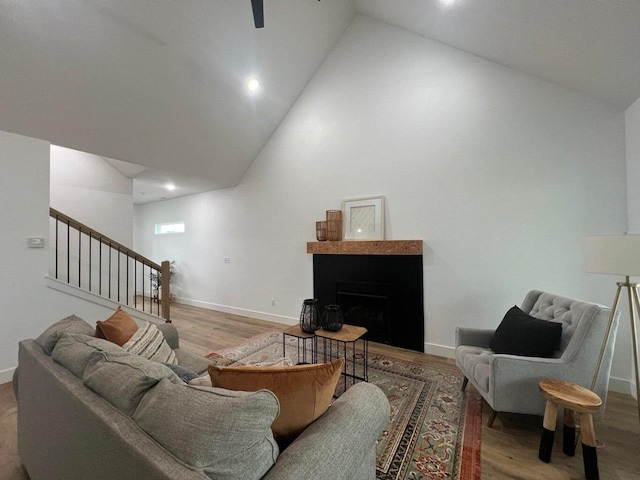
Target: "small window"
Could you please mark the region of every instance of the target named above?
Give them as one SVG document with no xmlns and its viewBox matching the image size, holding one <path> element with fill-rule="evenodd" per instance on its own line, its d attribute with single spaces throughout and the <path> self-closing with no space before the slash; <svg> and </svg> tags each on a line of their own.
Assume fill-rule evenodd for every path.
<svg viewBox="0 0 640 480">
<path fill-rule="evenodd" d="M 157 235 L 161 234 L 178 233 L 185 233 L 185 224 L 183 221 L 181 222 L 163 223 L 155 225 L 155 234 Z"/>
</svg>

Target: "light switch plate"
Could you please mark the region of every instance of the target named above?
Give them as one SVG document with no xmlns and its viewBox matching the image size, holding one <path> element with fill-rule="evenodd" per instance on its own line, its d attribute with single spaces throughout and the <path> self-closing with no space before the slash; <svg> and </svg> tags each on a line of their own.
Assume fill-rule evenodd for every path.
<svg viewBox="0 0 640 480">
<path fill-rule="evenodd" d="M 28 249 L 29 248 L 44 248 L 45 244 L 45 239 L 42 237 L 28 237 L 27 242 Z"/>
</svg>

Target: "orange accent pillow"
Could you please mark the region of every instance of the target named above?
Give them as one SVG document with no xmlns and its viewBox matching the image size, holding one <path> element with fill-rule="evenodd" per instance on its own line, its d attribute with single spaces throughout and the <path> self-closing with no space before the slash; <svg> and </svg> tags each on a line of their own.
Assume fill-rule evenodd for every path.
<svg viewBox="0 0 640 480">
<path fill-rule="evenodd" d="M 106 320 L 96 322 L 96 337 L 108 340 L 120 346 L 124 345 L 133 335 L 138 329 L 138 325 L 129 314 L 120 307 L 119 306 L 115 313 Z"/>
<path fill-rule="evenodd" d="M 305 428 L 323 414 L 330 406 L 344 363 L 344 358 L 339 358 L 331 363 L 275 367 L 246 366 L 226 367 L 210 365 L 208 369 L 213 386 L 236 391 L 254 391 L 266 389 L 274 393 L 280 402 L 280 413 L 272 425 L 273 436 L 283 449 L 293 441 Z"/>
</svg>

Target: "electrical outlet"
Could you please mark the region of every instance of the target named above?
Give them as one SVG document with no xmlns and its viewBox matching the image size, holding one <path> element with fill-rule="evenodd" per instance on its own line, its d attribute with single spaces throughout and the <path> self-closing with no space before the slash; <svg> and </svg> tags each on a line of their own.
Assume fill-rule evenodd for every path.
<svg viewBox="0 0 640 480">
<path fill-rule="evenodd" d="M 230 264 L 231 262 L 231 261 L 230 257 L 224 257 L 224 263 L 226 264 Z"/>
<path fill-rule="evenodd" d="M 272 298 L 271 301 L 271 306 L 275 306 L 276 305 L 276 301 L 275 298 Z"/>
</svg>

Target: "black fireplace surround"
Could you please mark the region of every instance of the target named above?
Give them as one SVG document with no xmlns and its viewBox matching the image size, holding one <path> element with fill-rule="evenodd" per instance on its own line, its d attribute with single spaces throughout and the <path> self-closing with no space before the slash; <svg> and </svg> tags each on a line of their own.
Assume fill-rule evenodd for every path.
<svg viewBox="0 0 640 480">
<path fill-rule="evenodd" d="M 321 314 L 327 304 L 337 304 L 341 306 L 347 324 L 362 326 L 368 329 L 367 340 L 422 352 L 424 351 L 424 310 L 423 287 L 423 263 L 421 255 L 375 255 L 313 254 L 314 298 L 318 299 Z"/>
</svg>

